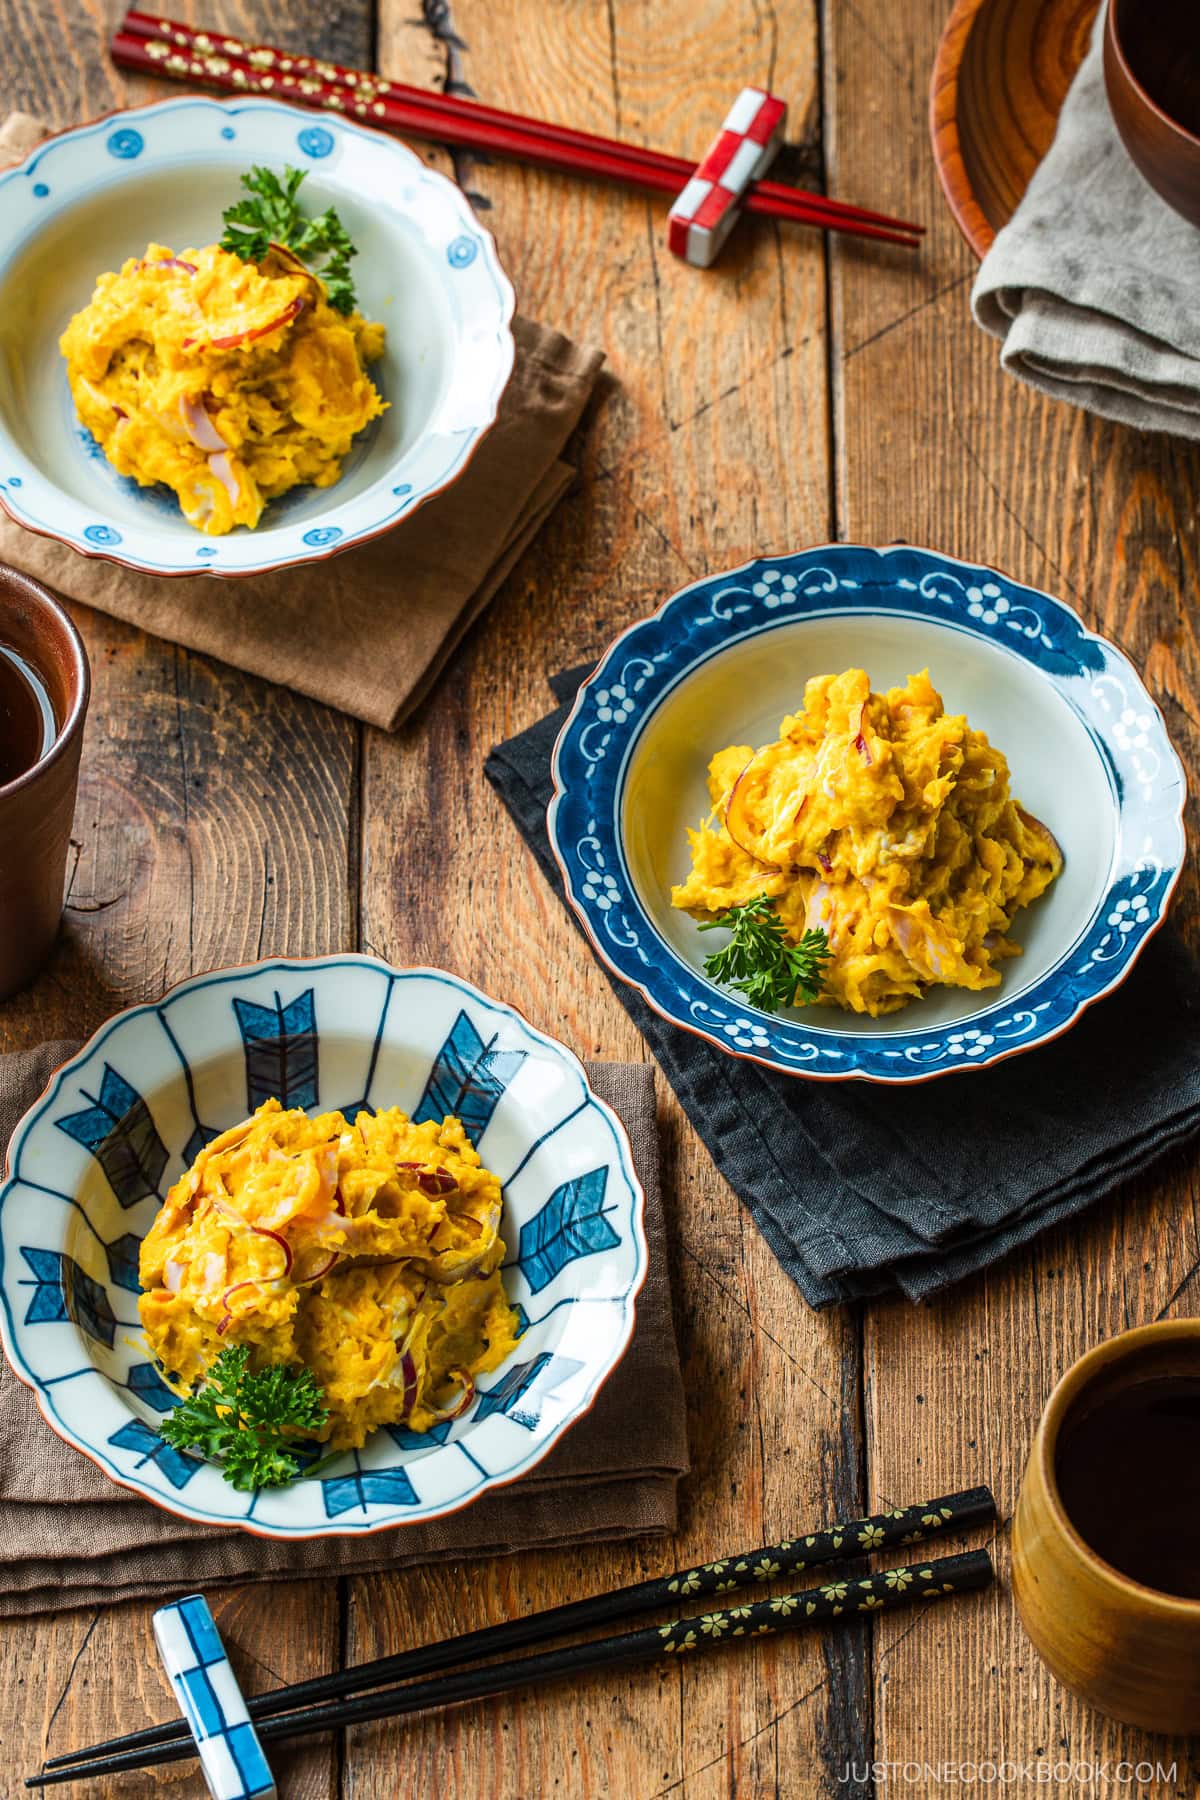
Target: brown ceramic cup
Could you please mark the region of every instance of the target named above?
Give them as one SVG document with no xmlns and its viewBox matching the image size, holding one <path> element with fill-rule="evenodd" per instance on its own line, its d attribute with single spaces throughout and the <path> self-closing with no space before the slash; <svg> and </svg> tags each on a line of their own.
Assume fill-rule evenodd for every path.
<svg viewBox="0 0 1200 1800">
<path fill-rule="evenodd" d="M 65 869 L 75 805 L 82 736 L 90 692 L 90 674 L 84 646 L 69 616 L 48 590 L 20 572 L 0 564 L 0 643 L 15 651 L 42 680 L 54 712 L 56 733 L 50 748 L 26 772 L 0 786 L 0 1000 L 32 979 L 50 951 L 62 916 Z"/>
<path fill-rule="evenodd" d="M 1200 225 L 1200 57 L 1195 0 L 1109 0 L 1103 48 L 1105 82 L 1112 114 L 1123 143 L 1144 178 L 1173 209 L 1194 224 Z"/>
<path fill-rule="evenodd" d="M 1194 1732 L 1200 1719 L 1200 1601 L 1141 1584 L 1105 1561 L 1080 1533 L 1064 1505 L 1059 1478 L 1059 1446 L 1090 1410 L 1128 1395 L 1138 1383 L 1169 1378 L 1187 1383 L 1193 1392 L 1200 1381 L 1200 1318 L 1159 1323 L 1128 1331 L 1098 1346 L 1071 1367 L 1052 1393 L 1037 1430 L 1020 1493 L 1013 1529 L 1013 1589 L 1025 1630 L 1054 1677 L 1104 1714 L 1129 1724 L 1169 1734 Z M 1161 1531 L 1175 1501 L 1170 1490 L 1176 1471 L 1163 1466 L 1151 1486 L 1166 1505 L 1155 1504 L 1144 1523 L 1147 1533 Z M 1126 1451 L 1121 1442 L 1111 1443 L 1112 1469 Z"/>
</svg>

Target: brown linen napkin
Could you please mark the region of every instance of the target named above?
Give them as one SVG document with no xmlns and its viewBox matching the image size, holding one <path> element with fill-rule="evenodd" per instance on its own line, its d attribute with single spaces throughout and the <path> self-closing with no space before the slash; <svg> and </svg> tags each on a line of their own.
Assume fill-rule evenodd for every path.
<svg viewBox="0 0 1200 1800">
<path fill-rule="evenodd" d="M 0 1366 L 0 1618 L 48 1612 L 231 1582 L 367 1573 L 442 1558 L 474 1557 L 672 1532 L 676 1524 L 676 1484 L 688 1467 L 683 1388 L 672 1320 L 658 1154 L 653 1073 L 649 1065 L 593 1064 L 587 1070 L 594 1090 L 616 1110 L 629 1132 L 636 1166 L 645 1189 L 649 1267 L 631 1347 L 586 1416 L 530 1475 L 443 1519 L 364 1537 L 282 1542 L 216 1529 L 174 1517 L 111 1483 L 90 1461 L 63 1442 L 41 1419 L 30 1391 L 4 1365 Z M 60 1043 L 0 1057 L 0 1144 L 6 1145 L 14 1125 L 75 1045 Z"/>
<path fill-rule="evenodd" d="M 518 358 L 496 422 L 455 484 L 376 541 L 326 561 L 255 578 L 155 577 L 89 558 L 0 517 L 0 558 L 75 599 L 150 632 L 296 690 L 384 729 L 393 730 L 424 696 L 469 626 L 481 613 L 571 482 L 573 471 L 560 455 L 594 387 L 604 357 L 535 322 L 519 318 L 513 323 Z M 14 112 L 0 126 L 0 167 L 25 155 L 45 134 L 39 120 Z"/>
</svg>

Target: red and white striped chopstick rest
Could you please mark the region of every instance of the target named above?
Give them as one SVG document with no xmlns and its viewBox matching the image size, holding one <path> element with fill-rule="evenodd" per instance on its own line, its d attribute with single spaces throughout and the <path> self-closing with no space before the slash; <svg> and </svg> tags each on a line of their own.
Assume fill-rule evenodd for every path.
<svg viewBox="0 0 1200 1800">
<path fill-rule="evenodd" d="M 782 142 L 787 104 L 759 88 L 745 87 L 731 108 L 720 132 L 690 180 L 671 206 L 668 221 L 668 246 L 674 254 L 697 267 L 707 267 L 714 261 L 738 217 L 741 200 L 751 183 L 766 171 Z"/>
</svg>

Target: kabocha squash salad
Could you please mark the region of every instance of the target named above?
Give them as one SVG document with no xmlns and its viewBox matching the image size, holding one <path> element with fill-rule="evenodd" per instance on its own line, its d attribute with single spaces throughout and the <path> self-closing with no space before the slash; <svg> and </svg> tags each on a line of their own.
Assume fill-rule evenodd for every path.
<svg viewBox="0 0 1200 1800">
<path fill-rule="evenodd" d="M 295 199 L 303 174 L 288 168 L 283 184 L 271 171 L 258 168 L 242 179 L 249 196 L 226 211 L 222 243 L 178 252 L 156 242 L 115 272 L 100 274 L 91 303 L 72 318 L 60 341 L 77 415 L 117 470 L 146 488 L 161 483 L 173 491 L 188 522 L 210 536 L 257 525 L 267 502 L 303 483 L 325 488 L 337 482 L 354 437 L 387 406 L 365 370 L 384 351 L 384 328 L 356 312 L 348 260 L 355 252 L 332 208 L 314 220 L 302 217 Z M 322 253 L 330 259 L 314 273 L 307 261 Z"/>
<path fill-rule="evenodd" d="M 809 680 L 802 712 L 783 718 L 778 740 L 762 748 L 735 744 L 717 752 L 708 768 L 713 814 L 689 834 L 693 869 L 673 893 L 673 903 L 701 921 L 701 929 L 728 929 L 729 943 L 706 960 L 706 970 L 766 1010 L 815 1000 L 874 1017 L 897 1010 L 938 985 L 983 990 L 1001 982 L 1001 962 L 1021 952 L 1007 934 L 1019 909 L 1039 898 L 1062 871 L 1062 853 L 1049 830 L 1011 798 L 1007 759 L 960 715 L 947 715 L 926 670 L 884 694 L 872 693 L 866 672 L 854 669 Z"/>
<path fill-rule="evenodd" d="M 456 1118 L 413 1124 L 400 1109 L 359 1114 L 352 1125 L 337 1111 L 312 1118 L 271 1099 L 246 1121 L 214 1138 L 170 1191 L 141 1247 L 139 1313 L 151 1350 L 169 1385 L 185 1399 L 161 1427 L 171 1442 L 218 1457 L 235 1486 L 267 1485 L 298 1473 L 291 1449 L 300 1438 L 316 1439 L 335 1451 L 360 1447 L 376 1426 L 401 1424 L 418 1433 L 463 1414 L 474 1397 L 475 1377 L 500 1365 L 520 1335 L 502 1283 L 501 1192 Z"/>
</svg>

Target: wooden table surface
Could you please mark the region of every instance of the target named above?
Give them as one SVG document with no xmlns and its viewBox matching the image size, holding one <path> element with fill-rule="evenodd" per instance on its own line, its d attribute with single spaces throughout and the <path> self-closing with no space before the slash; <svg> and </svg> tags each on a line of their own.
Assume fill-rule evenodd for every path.
<svg viewBox="0 0 1200 1800">
<path fill-rule="evenodd" d="M 79 1032 L 195 971 L 260 957 L 362 948 L 394 961 L 442 963 L 506 998 L 585 1057 L 644 1058 L 643 1044 L 536 871 L 480 771 L 488 747 L 547 709 L 546 673 L 584 659 L 688 578 L 829 539 L 907 540 L 998 565 L 1064 596 L 1136 657 L 1192 770 L 1200 747 L 1195 551 L 1200 455 L 1040 400 L 1007 377 L 967 310 L 974 265 L 940 201 L 926 131 L 927 76 L 948 0 L 203 0 L 187 17 L 434 87 L 448 80 L 491 102 L 689 154 L 703 146 L 740 81 L 766 82 L 790 101 L 788 169 L 847 198 L 929 222 L 920 257 L 767 224 L 744 225 L 715 273 L 695 273 L 666 254 L 661 203 L 513 166 L 461 159 L 457 171 L 495 232 L 525 312 L 605 350 L 609 374 L 572 447 L 582 476 L 413 722 L 393 737 L 79 608 L 96 678 L 75 833 L 78 849 L 63 944 L 35 987 L 0 1009 L 0 1050 Z M 1021 1633 L 1007 1585 L 1007 1524 L 1037 1411 L 1072 1358 L 1121 1327 L 1192 1311 L 1200 1300 L 1200 1217 L 1189 1155 L 929 1309 L 892 1301 L 813 1315 L 780 1269 L 660 1082 L 675 1304 L 685 1366 L 692 1461 L 676 1540 L 216 1594 L 216 1610 L 249 1687 L 258 1689 L 784 1534 L 808 1522 L 989 1480 L 1006 1521 L 994 1538 L 1002 1583 L 982 1598 L 652 1672 L 608 1676 L 313 1745 L 280 1761 L 283 1793 L 299 1797 L 743 1796 L 945 1792 L 947 1780 L 920 1765 L 1108 1763 L 1110 1772 L 1089 1790 L 1057 1776 L 1053 1791 L 1196 1795 L 1196 1746 L 1147 1738 L 1097 1718 L 1049 1679 Z M 143 1603 L 13 1623 L 1 1635 L 0 1724 L 6 1795 L 43 1754 L 171 1714 Z M 110 68 L 103 48 L 116 0 L 0 0 L 6 99 L 62 127 L 153 92 Z M 194 1769 L 87 1792 L 200 1794 Z M 1119 1760 L 1175 1763 L 1177 1773 L 1119 1786 Z M 1189 868 L 1175 916 L 1194 926 L 1197 884 Z"/>
</svg>

